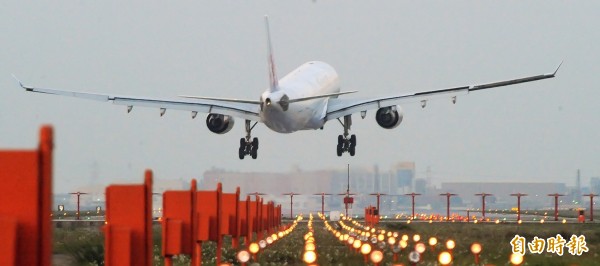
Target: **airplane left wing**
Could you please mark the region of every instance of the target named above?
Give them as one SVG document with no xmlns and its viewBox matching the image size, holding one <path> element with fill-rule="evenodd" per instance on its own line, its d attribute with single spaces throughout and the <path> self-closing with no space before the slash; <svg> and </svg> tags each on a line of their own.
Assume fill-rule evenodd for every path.
<svg viewBox="0 0 600 266">
<path fill-rule="evenodd" d="M 100 101 L 111 101 L 115 104 L 120 105 L 124 105 L 128 107 L 128 113 L 135 106 L 159 108 L 162 116 L 167 109 L 190 111 L 194 117 L 198 113 L 216 113 L 256 121 L 260 121 L 258 104 L 238 102 L 222 101 L 216 99 L 208 100 L 196 99 L 192 100 L 170 99 L 152 98 L 103 94 L 84 92 L 80 92 L 43 88 L 39 88 L 25 85 L 13 75 L 14 78 L 18 81 L 20 86 L 27 91 L 32 92 L 57 95 Z"/>
<path fill-rule="evenodd" d="M 363 99 L 345 99 L 335 98 L 329 99 L 327 113 L 325 119 L 328 120 L 336 119 L 344 116 L 359 112 L 387 107 L 404 103 L 416 102 L 420 101 L 423 108 L 429 100 L 439 98 L 452 98 L 453 102 L 456 102 L 456 96 L 465 95 L 473 91 L 477 91 L 487 89 L 517 84 L 535 81 L 550 78 L 554 78 L 562 62 L 555 71 L 551 73 L 538 75 L 515 79 L 483 84 L 457 87 L 411 93 L 382 97 Z"/>
</svg>

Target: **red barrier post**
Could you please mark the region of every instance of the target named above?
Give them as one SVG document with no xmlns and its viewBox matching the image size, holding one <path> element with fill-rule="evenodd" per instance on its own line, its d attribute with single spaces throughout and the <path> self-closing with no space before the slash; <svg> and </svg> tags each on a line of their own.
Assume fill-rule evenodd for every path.
<svg viewBox="0 0 600 266">
<path fill-rule="evenodd" d="M 263 198 L 260 198 L 259 202 L 257 202 L 257 224 L 258 222 L 257 231 L 258 229 L 257 236 L 257 240 L 259 240 L 263 238 L 264 229 L 263 220 L 263 202 L 264 202 Z"/>
<path fill-rule="evenodd" d="M 152 233 L 151 228 L 152 218 L 151 214 L 152 206 L 152 172 L 146 169 L 145 176 L 145 182 L 141 185 L 111 185 L 106 188 L 106 225 L 104 226 L 105 236 L 105 265 L 109 266 L 114 265 L 131 265 L 148 266 L 152 265 Z"/>
<path fill-rule="evenodd" d="M 0 265 L 36 265 L 49 266 L 51 261 L 52 236 L 51 217 L 52 168 L 53 132 L 52 126 L 43 126 L 40 130 L 40 141 L 37 150 L 18 150 L 0 151 L 0 179 L 2 183 L 0 189 L 0 216 Z"/>
<path fill-rule="evenodd" d="M 248 240 L 247 245 L 251 243 L 254 239 L 254 233 L 258 233 L 258 212 L 257 208 L 258 204 L 259 196 L 255 196 L 255 201 L 251 201 L 249 202 L 247 207 L 248 211 L 248 229 Z"/>
<path fill-rule="evenodd" d="M 236 193 L 233 194 L 229 193 L 222 193 L 222 215 L 223 217 L 221 221 L 221 233 L 220 231 L 221 238 L 226 235 L 232 235 L 232 247 L 237 249 L 239 242 L 238 226 L 239 212 L 239 187 L 236 188 Z"/>
<path fill-rule="evenodd" d="M 221 252 L 222 243 L 220 235 L 221 229 L 220 231 L 222 215 L 221 209 L 222 201 L 222 187 L 221 183 L 218 183 L 216 191 L 197 191 L 196 194 L 195 205 L 196 210 L 194 214 L 198 221 L 197 225 L 198 229 L 196 237 L 197 247 L 198 252 L 201 252 L 201 242 L 206 241 L 213 241 L 217 242 L 216 259 L 217 266 L 221 261 Z"/>
<path fill-rule="evenodd" d="M 194 243 L 192 236 L 193 220 L 192 222 L 193 212 L 193 197 L 195 190 L 195 180 L 191 181 L 191 189 L 187 191 L 166 191 L 163 195 L 163 207 L 162 228 L 162 255 L 165 259 L 165 265 L 172 265 L 172 256 L 182 254 L 192 255 Z"/>
<path fill-rule="evenodd" d="M 238 248 L 242 238 L 243 239 L 244 239 L 245 246 L 248 242 L 247 237 L 248 233 L 247 232 L 248 227 L 247 222 L 248 215 L 247 210 L 249 196 L 247 196 L 245 201 L 240 201 L 238 206 L 239 210 L 239 216 L 237 228 L 239 237 L 238 240 Z"/>
</svg>

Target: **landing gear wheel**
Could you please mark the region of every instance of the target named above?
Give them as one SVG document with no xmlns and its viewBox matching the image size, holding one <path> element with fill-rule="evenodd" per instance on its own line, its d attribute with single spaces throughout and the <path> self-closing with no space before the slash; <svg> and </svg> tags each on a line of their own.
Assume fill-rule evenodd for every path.
<svg viewBox="0 0 600 266">
<path fill-rule="evenodd" d="M 351 146 L 353 145 L 350 146 L 348 151 L 349 151 L 350 156 L 354 156 L 355 154 L 355 146 Z"/>
<path fill-rule="evenodd" d="M 354 135 L 351 135 L 350 140 L 350 147 L 355 147 L 357 142 L 357 140 L 356 135 L 352 134 Z"/>
<path fill-rule="evenodd" d="M 256 159 L 257 157 L 257 148 L 255 147 L 253 147 L 250 152 L 250 154 L 252 158 L 252 159 Z"/>
<path fill-rule="evenodd" d="M 240 147 L 239 150 L 239 159 L 242 160 L 244 159 L 245 155 L 245 151 L 243 147 Z"/>
<path fill-rule="evenodd" d="M 343 152 L 343 148 L 341 144 L 338 144 L 337 147 L 337 156 L 340 157 L 341 157 L 341 156 Z"/>
<path fill-rule="evenodd" d="M 241 149 L 246 146 L 246 140 L 245 138 L 241 138 L 240 141 L 240 149 Z"/>
<path fill-rule="evenodd" d="M 344 137 L 342 135 L 338 135 L 338 146 L 342 146 L 344 142 Z"/>
<path fill-rule="evenodd" d="M 259 141 L 257 137 L 255 137 L 254 139 L 253 137 L 252 146 L 257 150 L 259 146 Z"/>
</svg>

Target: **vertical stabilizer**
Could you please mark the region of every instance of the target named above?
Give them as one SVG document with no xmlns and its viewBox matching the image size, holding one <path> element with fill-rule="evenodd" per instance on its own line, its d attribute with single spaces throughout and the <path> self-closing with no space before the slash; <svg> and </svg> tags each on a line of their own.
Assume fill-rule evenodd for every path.
<svg viewBox="0 0 600 266">
<path fill-rule="evenodd" d="M 278 90 L 278 78 L 276 74 L 276 68 L 274 63 L 273 52 L 271 41 L 269 23 L 268 16 L 265 16 L 265 23 L 267 36 L 268 54 L 268 67 L 269 71 L 270 87 L 270 91 L 273 92 Z"/>
</svg>

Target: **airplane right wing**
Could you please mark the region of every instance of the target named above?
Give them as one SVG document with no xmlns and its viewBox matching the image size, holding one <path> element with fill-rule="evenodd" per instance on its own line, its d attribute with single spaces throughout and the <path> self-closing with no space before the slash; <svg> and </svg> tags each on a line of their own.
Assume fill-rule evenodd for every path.
<svg viewBox="0 0 600 266">
<path fill-rule="evenodd" d="M 255 102 L 245 102 L 241 100 L 197 99 L 186 100 L 176 99 L 167 99 L 142 97 L 124 96 L 84 92 L 80 92 L 43 88 L 39 88 L 25 85 L 13 75 L 14 78 L 18 81 L 20 86 L 28 92 L 32 92 L 57 95 L 100 101 L 112 101 L 114 104 L 127 106 L 128 113 L 135 106 L 159 108 L 162 116 L 167 109 L 191 111 L 194 118 L 197 113 L 214 113 L 226 115 L 254 121 L 260 121 L 259 112 L 259 104 Z"/>
<path fill-rule="evenodd" d="M 364 99 L 345 99 L 339 98 L 329 99 L 327 113 L 325 119 L 328 120 L 336 119 L 344 116 L 359 112 L 387 107 L 409 102 L 420 102 L 424 108 L 428 100 L 439 98 L 453 98 L 454 103 L 457 95 L 465 95 L 471 92 L 476 91 L 493 88 L 529 82 L 550 78 L 554 78 L 562 63 L 561 63 L 554 72 L 550 73 L 514 79 L 476 85 L 464 86 L 428 91 L 424 91 L 394 95 L 390 96 Z"/>
</svg>

